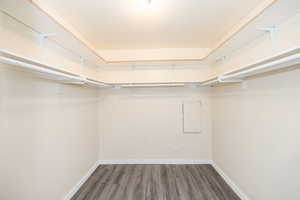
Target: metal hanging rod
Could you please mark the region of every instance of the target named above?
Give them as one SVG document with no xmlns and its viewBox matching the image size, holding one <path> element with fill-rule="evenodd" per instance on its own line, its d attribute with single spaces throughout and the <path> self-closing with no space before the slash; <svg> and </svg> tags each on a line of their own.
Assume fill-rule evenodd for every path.
<svg viewBox="0 0 300 200">
<path fill-rule="evenodd" d="M 89 85 L 99 87 L 100 88 L 109 87 L 110 85 L 106 83 L 95 80 L 94 80 L 87 78 L 86 80 L 85 78 L 85 83 Z"/>
<path fill-rule="evenodd" d="M 118 86 L 122 88 L 122 87 L 126 88 L 143 87 L 183 87 L 187 85 L 189 83 L 182 83 L 184 82 L 178 83 L 174 83 L 176 82 L 170 83 L 160 83 L 157 82 L 153 83 L 131 83 L 121 84 L 117 84 L 114 86 Z"/>
<path fill-rule="evenodd" d="M 212 86 L 218 83 L 218 77 L 214 77 L 214 78 L 209 79 L 200 83 L 201 86 Z"/>
<path fill-rule="evenodd" d="M 201 83 L 201 86 L 211 86 L 215 85 L 219 83 L 239 83 L 243 81 L 243 78 L 263 73 L 281 69 L 283 68 L 290 67 L 295 65 L 300 64 L 300 47 L 297 46 L 297 47 L 289 49 L 285 51 L 279 53 L 273 56 L 263 59 L 234 71 L 228 72 L 214 77 L 206 81 Z"/>
<path fill-rule="evenodd" d="M 185 86 L 193 88 L 199 87 L 201 86 L 201 82 L 193 82 L 189 81 L 191 82 L 137 82 L 129 83 L 131 82 L 121 83 L 111 83 L 111 85 L 121 87 L 187 87 Z"/>
<path fill-rule="evenodd" d="M 3 49 L 0 49 L 0 62 L 8 64 L 14 65 L 30 70 L 59 77 L 70 81 L 67 83 L 85 84 L 102 88 L 105 87 L 158 87 L 162 86 L 165 87 L 176 86 L 195 85 L 200 86 L 200 82 L 166 82 L 144 83 L 108 83 L 96 80 L 90 79 L 92 78 L 87 78 L 81 75 L 74 74 L 60 70 L 57 70 L 56 67 L 25 57 L 19 55 Z M 59 78 L 55 80 L 60 80 Z"/>
<path fill-rule="evenodd" d="M 38 72 L 43 73 L 60 77 L 66 79 L 74 81 L 84 82 L 84 80 L 82 77 L 74 75 L 69 75 L 69 74 L 53 70 L 41 67 L 36 65 L 30 64 L 13 59 L 1 56 L 0 57 L 0 61 L 3 63 L 12 65 L 19 66 L 26 69 Z"/>
<path fill-rule="evenodd" d="M 50 65 L 39 62 L 35 60 L 20 56 L 16 54 L 10 52 L 6 50 L 0 49 L 0 62 L 7 64 L 18 66 L 23 68 L 26 69 L 44 74 L 50 75 L 56 77 L 55 80 L 64 81 L 67 83 L 76 84 L 85 84 L 98 87 L 105 87 L 109 85 L 107 84 L 99 81 L 84 77 L 84 76 L 71 73 L 60 70 L 55 69 L 55 67 Z"/>
<path fill-rule="evenodd" d="M 65 80 L 75 81 L 78 83 L 90 85 L 100 87 L 115 87 L 119 88 L 126 87 L 182 87 L 189 86 L 200 87 L 211 86 L 215 85 L 219 83 L 230 83 L 241 82 L 243 78 L 254 75 L 267 72 L 284 68 L 300 64 L 300 47 L 295 47 L 282 52 L 270 57 L 263 59 L 251 64 L 236 70 L 216 76 L 205 81 L 199 82 L 163 82 L 141 83 L 108 83 L 95 80 L 85 77 L 81 75 L 74 74 L 60 70 L 55 69 L 55 67 L 24 57 L 18 55 L 2 49 L 0 49 L 0 62 L 14 65 L 18 66 L 34 71 L 51 75 L 56 76 Z"/>
<path fill-rule="evenodd" d="M 300 64 L 300 47 L 295 47 L 282 52 L 268 58 L 264 59 L 252 64 L 248 65 L 244 67 L 239 70 L 232 71 L 227 73 L 225 73 L 221 76 L 222 80 L 235 79 L 241 79 L 250 76 L 275 70 L 281 69 L 287 67 L 294 66 L 292 65 Z"/>
<path fill-rule="evenodd" d="M 22 56 L 18 54 L 12 52 L 4 49 L 0 49 L 0 55 L 4 56 L 5 57 L 13 59 L 19 61 L 35 65 L 52 69 L 56 69 L 56 67 L 33 59 L 25 56 Z M 73 73 L 65 71 L 59 70 L 55 70 L 57 71 L 61 71 L 61 72 L 69 74 L 74 75 Z"/>
<path fill-rule="evenodd" d="M 223 80 L 235 78 L 242 78 L 246 76 L 254 75 L 259 73 L 263 73 L 269 71 L 271 71 L 270 68 L 272 68 L 272 71 L 277 69 L 280 69 L 286 67 L 292 66 L 298 64 L 300 64 L 300 53 L 295 55 L 294 55 L 284 58 L 268 63 L 252 68 L 238 72 L 234 73 L 231 73 L 227 75 L 226 74 L 222 76 L 222 78 Z"/>
</svg>

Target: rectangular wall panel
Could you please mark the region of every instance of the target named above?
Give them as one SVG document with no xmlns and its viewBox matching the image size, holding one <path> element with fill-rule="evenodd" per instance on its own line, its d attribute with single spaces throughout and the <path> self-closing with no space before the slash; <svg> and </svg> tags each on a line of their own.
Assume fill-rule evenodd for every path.
<svg viewBox="0 0 300 200">
<path fill-rule="evenodd" d="M 202 130 L 202 106 L 201 101 L 191 101 L 187 102 L 184 102 L 182 106 L 183 118 L 183 132 L 186 133 L 200 133 Z"/>
</svg>

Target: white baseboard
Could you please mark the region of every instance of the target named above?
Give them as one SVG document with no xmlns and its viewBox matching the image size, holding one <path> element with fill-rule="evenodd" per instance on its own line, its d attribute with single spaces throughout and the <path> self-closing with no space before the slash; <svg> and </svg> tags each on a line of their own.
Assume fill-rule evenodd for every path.
<svg viewBox="0 0 300 200">
<path fill-rule="evenodd" d="M 225 173 L 217 164 L 213 162 L 212 165 L 219 174 L 232 189 L 240 198 L 242 200 L 250 200 L 248 196 L 235 184 L 233 180 L 229 178 L 230 177 L 225 174 Z"/>
<path fill-rule="evenodd" d="M 97 161 L 88 171 L 82 178 L 70 191 L 63 199 L 64 200 L 71 200 L 71 199 L 81 187 L 88 179 L 97 168 L 99 166 L 99 162 Z"/>
<path fill-rule="evenodd" d="M 189 160 L 175 159 L 171 160 L 161 159 L 130 159 L 128 160 L 99 160 L 99 165 L 102 164 L 212 164 L 212 161 L 210 160 Z"/>
</svg>

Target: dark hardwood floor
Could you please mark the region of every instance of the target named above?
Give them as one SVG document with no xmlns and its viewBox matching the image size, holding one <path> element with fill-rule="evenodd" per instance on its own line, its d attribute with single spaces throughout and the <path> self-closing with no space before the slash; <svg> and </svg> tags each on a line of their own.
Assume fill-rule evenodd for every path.
<svg viewBox="0 0 300 200">
<path fill-rule="evenodd" d="M 240 200 L 238 197 L 218 174 L 211 165 L 101 165 L 98 168 L 89 179 L 74 196 L 71 200 Z"/>
</svg>

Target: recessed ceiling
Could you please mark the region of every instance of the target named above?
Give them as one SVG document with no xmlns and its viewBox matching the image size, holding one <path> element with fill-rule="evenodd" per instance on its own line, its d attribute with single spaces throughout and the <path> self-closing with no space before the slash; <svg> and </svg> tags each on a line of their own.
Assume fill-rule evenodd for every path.
<svg viewBox="0 0 300 200">
<path fill-rule="evenodd" d="M 147 0 L 47 0 L 38 0 L 39 4 L 43 4 L 55 11 L 58 15 L 66 21 L 97 49 L 104 50 L 119 49 L 117 50 L 138 49 L 177 48 L 211 48 L 244 17 L 263 1 L 261 0 L 244 0 L 240 1 L 232 0 L 153 0 L 150 5 Z"/>
</svg>

